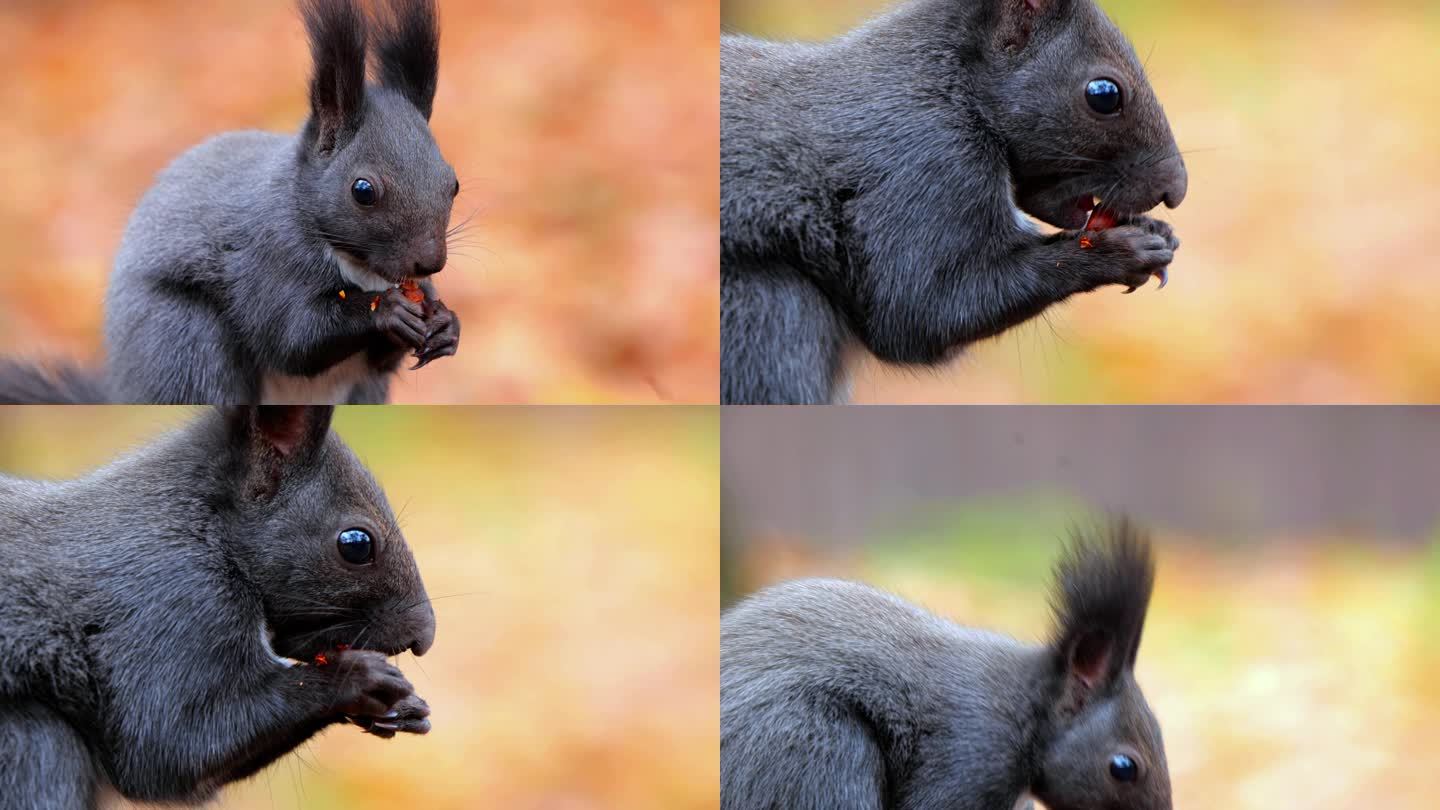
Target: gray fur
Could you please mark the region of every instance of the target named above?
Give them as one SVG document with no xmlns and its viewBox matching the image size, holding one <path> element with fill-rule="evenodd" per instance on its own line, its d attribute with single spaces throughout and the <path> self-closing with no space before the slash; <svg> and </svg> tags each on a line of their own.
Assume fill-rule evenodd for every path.
<svg viewBox="0 0 1440 810">
<path fill-rule="evenodd" d="M 0 405 L 27 404 L 104 404 L 109 395 L 102 379 L 91 370 L 71 363 L 48 363 L 43 365 L 9 360 L 0 358 Z"/>
<path fill-rule="evenodd" d="M 181 430 L 76 481 L 42 482 L 0 477 L 0 602 L 6 609 L 0 628 L 0 807 L 92 808 L 103 790 L 141 801 L 200 803 L 225 784 L 252 775 L 326 727 L 347 719 L 380 736 L 429 730 L 428 709 L 386 657 L 408 649 L 422 655 L 433 641 L 434 618 L 422 580 L 381 490 L 345 444 L 329 431 L 330 408 L 245 408 L 205 414 Z M 380 546 L 369 565 L 346 564 L 336 549 L 337 533 L 358 526 L 368 530 Z M 327 666 L 307 663 L 328 650 Z"/>
<path fill-rule="evenodd" d="M 889 364 L 938 365 L 970 343 L 997 335 L 1075 294 L 1114 284 L 1135 288 L 1169 265 L 1178 243 L 1168 225 L 1141 215 L 1163 202 L 1174 208 L 1185 196 L 1187 176 L 1165 117 L 1127 40 L 1091 0 L 914 0 L 840 38 L 823 44 L 773 43 L 740 36 L 722 37 L 721 126 L 722 398 L 725 403 L 815 403 L 834 399 L 844 346 L 854 342 Z M 1101 120 L 1085 106 L 1084 83 L 1100 76 L 1116 79 L 1125 91 L 1125 109 L 1117 118 Z M 1120 217 L 1121 225 L 1097 235 L 1090 251 L 1077 244 L 1086 215 L 1075 203 L 1093 194 Z M 1040 236 L 1020 210 L 1067 231 Z"/>
<path fill-rule="evenodd" d="M 1102 542 L 1076 542 L 1056 574 L 1056 631 L 1049 645 L 1029 645 L 989 632 L 957 626 L 893 596 L 854 582 L 808 579 L 779 585 L 746 600 L 723 615 L 721 639 L 721 810 L 1010 810 L 1035 795 L 1052 810 L 1170 810 L 1169 778 L 1158 726 L 1134 679 L 1132 651 L 1136 648 L 1153 572 L 1147 542 L 1131 525 L 1120 521 L 1109 528 Z M 1117 783 L 1108 772 L 1109 757 L 1122 752 L 1141 763 L 1140 781 Z"/>
</svg>

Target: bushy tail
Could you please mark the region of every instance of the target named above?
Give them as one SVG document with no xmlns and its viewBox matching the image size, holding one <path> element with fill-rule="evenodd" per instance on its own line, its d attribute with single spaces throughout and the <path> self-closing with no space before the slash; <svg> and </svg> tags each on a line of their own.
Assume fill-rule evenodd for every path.
<svg viewBox="0 0 1440 810">
<path fill-rule="evenodd" d="M 66 363 L 43 366 L 31 363 L 0 359 L 0 404 L 104 404 L 108 400 L 101 371 Z"/>
<path fill-rule="evenodd" d="M 1155 578 L 1155 565 L 1148 534 L 1126 517 L 1116 517 L 1092 532 L 1073 532 L 1067 551 L 1057 564 L 1051 600 L 1055 618 L 1053 643 L 1061 649 L 1069 649 L 1088 633 L 1101 632 L 1108 638 L 1118 656 L 1115 663 L 1125 667 L 1133 667 Z"/>
</svg>

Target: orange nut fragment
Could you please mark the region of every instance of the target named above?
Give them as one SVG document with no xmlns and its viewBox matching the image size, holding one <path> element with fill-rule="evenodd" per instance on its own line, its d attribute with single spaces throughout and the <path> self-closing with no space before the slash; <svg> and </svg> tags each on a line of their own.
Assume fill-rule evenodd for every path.
<svg viewBox="0 0 1440 810">
<path fill-rule="evenodd" d="M 420 287 L 417 281 L 411 279 L 407 279 L 400 284 L 399 288 L 406 299 L 415 303 L 423 303 L 425 296 L 424 292 Z"/>
</svg>

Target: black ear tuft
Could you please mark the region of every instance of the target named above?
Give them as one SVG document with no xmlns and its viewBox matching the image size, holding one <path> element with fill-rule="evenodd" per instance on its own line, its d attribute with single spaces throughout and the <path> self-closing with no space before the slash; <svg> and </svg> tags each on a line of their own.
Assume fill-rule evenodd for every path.
<svg viewBox="0 0 1440 810">
<path fill-rule="evenodd" d="M 311 133 L 318 152 L 327 153 L 340 147 L 359 130 L 364 116 L 368 28 L 365 15 L 354 0 L 302 0 L 301 8 L 309 38 L 313 64 L 310 98 L 312 112 Z"/>
<path fill-rule="evenodd" d="M 1108 525 L 1090 535 L 1074 531 L 1068 549 L 1057 565 L 1051 601 L 1056 621 L 1051 646 L 1059 662 L 1077 686 L 1087 691 L 1105 686 L 1134 665 L 1154 581 L 1154 562 L 1148 536 L 1127 518 L 1113 518 Z"/>
<path fill-rule="evenodd" d="M 334 412 L 333 406 L 250 406 L 223 408 L 228 425 L 231 444 L 244 468 L 247 495 L 257 498 L 267 498 L 274 494 L 287 471 L 306 462 L 326 440 Z"/>
<path fill-rule="evenodd" d="M 438 11 L 434 0 L 389 0 L 388 11 L 378 22 L 376 50 L 381 84 L 399 91 L 419 110 L 426 120 L 430 119 L 438 81 L 439 57 L 439 24 Z"/>
</svg>

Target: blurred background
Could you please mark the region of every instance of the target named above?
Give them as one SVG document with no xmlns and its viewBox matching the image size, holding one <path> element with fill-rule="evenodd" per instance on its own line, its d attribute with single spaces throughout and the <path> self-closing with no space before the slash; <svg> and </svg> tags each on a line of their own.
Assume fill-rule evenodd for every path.
<svg viewBox="0 0 1440 810">
<path fill-rule="evenodd" d="M 780 580 L 819 575 L 860 579 L 901 595 L 959 623 L 996 629 L 1038 643 L 1050 627 L 1045 594 L 1052 564 L 1070 527 L 1125 510 L 1154 529 L 1159 571 L 1136 673 L 1163 727 L 1176 809 L 1259 810 L 1284 806 L 1331 810 L 1434 807 L 1434 769 L 1416 764 L 1440 761 L 1440 539 L 1440 410 L 1392 408 L 978 408 L 724 409 L 722 591 L 728 601 Z"/>
<path fill-rule="evenodd" d="M 394 659 L 433 709 L 433 732 L 383 741 L 347 727 L 334 727 L 248 782 L 222 791 L 216 808 L 336 810 L 493 807 L 526 810 L 718 810 L 717 540 L 718 536 L 718 420 L 713 408 L 545 409 L 387 407 L 341 409 L 334 426 L 383 484 L 428 586 L 437 615 L 437 642 L 426 656 Z M 0 472 L 52 478 L 77 475 L 193 416 L 192 408 L 0 408 Z"/>
<path fill-rule="evenodd" d="M 1161 212 L 1183 240 L 1166 290 L 1157 293 L 1153 284 L 1130 297 L 1113 288 L 1077 298 L 1032 322 L 973 349 L 951 366 L 934 372 L 895 371 L 868 361 L 855 378 L 854 399 L 860 402 L 1434 402 L 1440 395 L 1440 341 L 1424 339 L 1440 320 L 1440 264 L 1431 245 L 1440 203 L 1440 82 L 1440 4 L 1432 0 L 1286 0 L 1258 4 L 1241 0 L 1099 0 L 1144 57 L 1188 165 L 1191 190 L 1181 209 Z M 893 5 L 893 0 L 722 0 L 722 19 L 727 30 L 785 39 L 829 38 Z"/>
<path fill-rule="evenodd" d="M 436 281 L 442 296 L 464 321 L 459 355 L 402 377 L 391 390 L 397 402 L 472 402 L 717 401 L 718 369 L 718 62 L 715 0 L 571 0 L 534 4 L 501 0 L 440 0 L 443 27 L 440 83 L 431 128 L 463 182 L 454 221 L 474 215 L 469 234 Z M 307 112 L 308 50 L 292 0 L 8 0 L 0 5 L 5 67 L 0 76 L 0 174 L 0 342 L 5 354 L 99 360 L 104 286 L 129 213 L 158 172 L 182 151 L 219 132 L 236 129 L 298 130 Z"/>
</svg>

